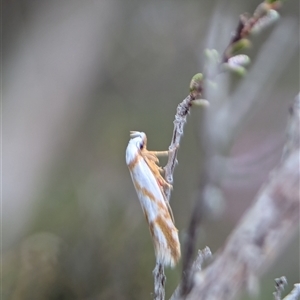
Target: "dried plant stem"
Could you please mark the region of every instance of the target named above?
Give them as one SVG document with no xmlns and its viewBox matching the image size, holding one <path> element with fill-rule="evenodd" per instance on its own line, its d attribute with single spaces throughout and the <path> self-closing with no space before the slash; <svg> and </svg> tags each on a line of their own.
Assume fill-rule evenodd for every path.
<svg viewBox="0 0 300 300">
<path fill-rule="evenodd" d="M 165 178 L 168 183 L 173 184 L 173 175 L 175 167 L 177 163 L 177 156 L 178 148 L 180 144 L 180 141 L 183 135 L 183 129 L 186 122 L 187 116 L 189 114 L 191 105 L 192 97 L 189 95 L 178 105 L 177 110 L 175 117 L 173 134 L 170 146 L 169 147 L 169 153 L 167 165 L 164 167 L 165 173 Z M 168 201 L 170 201 L 171 191 L 171 187 L 165 187 L 165 194 Z"/>
<path fill-rule="evenodd" d="M 156 266 L 154 270 L 153 269 L 154 281 L 154 300 L 164 300 L 165 298 L 165 287 L 166 277 L 164 273 L 164 266 L 160 263 L 156 263 Z"/>
<path fill-rule="evenodd" d="M 171 184 L 173 183 L 173 175 L 175 167 L 177 163 L 177 153 L 181 138 L 183 135 L 183 129 L 188 114 L 190 109 L 192 99 L 189 94 L 177 107 L 177 112 L 175 116 L 173 134 L 171 143 L 169 147 L 169 152 L 167 165 L 164 167 L 165 173 L 165 178 L 168 183 Z M 164 272 L 164 267 L 161 263 L 157 263 L 155 269 L 153 270 L 154 282 L 154 300 L 165 300 L 165 284 L 166 278 Z M 171 191 L 171 186 L 165 186 L 164 191 L 167 201 L 170 201 Z"/>
<path fill-rule="evenodd" d="M 285 276 L 281 276 L 283 277 L 277 278 L 275 280 L 275 288 L 277 290 L 273 293 L 274 299 L 275 300 L 281 300 L 281 295 L 284 290 L 285 285 L 287 285 L 287 281 Z"/>
<path fill-rule="evenodd" d="M 202 266 L 204 262 L 208 261 L 212 256 L 211 250 L 207 247 L 206 247 L 202 250 L 198 250 L 198 253 L 196 258 L 192 266 L 190 274 L 192 275 L 196 272 L 198 272 L 202 270 Z M 183 286 L 179 285 L 173 294 L 172 299 L 176 299 L 181 296 L 180 295 L 182 291 L 182 287 Z"/>
</svg>

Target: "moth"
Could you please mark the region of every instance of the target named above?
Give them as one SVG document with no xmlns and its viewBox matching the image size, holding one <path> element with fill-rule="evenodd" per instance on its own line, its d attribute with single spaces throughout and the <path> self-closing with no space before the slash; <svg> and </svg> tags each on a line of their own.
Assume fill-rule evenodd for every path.
<svg viewBox="0 0 300 300">
<path fill-rule="evenodd" d="M 158 166 L 159 160 L 158 155 L 167 155 L 169 151 L 161 151 L 159 152 L 147 150 L 147 139 L 146 134 L 142 132 L 132 131 L 130 135 L 130 139 L 126 151 L 126 163 L 129 169 L 134 186 L 136 191 L 153 240 L 156 262 L 168 266 L 174 267 L 180 258 L 181 254 L 178 232 L 174 224 L 174 217 L 168 201 L 166 198 L 163 190 L 165 186 L 170 186 L 161 175 L 162 168 Z"/>
</svg>

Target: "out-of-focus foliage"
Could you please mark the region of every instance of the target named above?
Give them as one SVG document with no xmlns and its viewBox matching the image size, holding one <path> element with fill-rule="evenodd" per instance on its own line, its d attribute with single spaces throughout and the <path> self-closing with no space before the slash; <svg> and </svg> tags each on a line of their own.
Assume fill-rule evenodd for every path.
<svg viewBox="0 0 300 300">
<path fill-rule="evenodd" d="M 130 129 L 147 132 L 149 149 L 165 150 L 169 145 L 176 106 L 189 92 L 189 82 L 193 75 L 203 71 L 203 56 L 214 6 L 214 1 L 155 1 L 89 0 L 25 1 L 3 1 L 3 127 L 3 225 L 2 274 L 3 299 L 150 299 L 153 288 L 152 271 L 155 263 L 152 242 L 124 160 Z M 199 247 L 207 245 L 214 251 L 219 248 L 246 209 L 270 170 L 279 160 L 283 144 L 288 107 L 297 92 L 299 82 L 297 57 L 292 57 L 282 72 L 280 79 L 268 95 L 269 100 L 256 111 L 240 134 L 233 147 L 231 155 L 236 167 L 223 185 L 226 204 L 217 217 L 205 220 L 200 230 Z M 190 215 L 202 163 L 198 132 L 198 125 L 203 113 L 201 109 L 194 109 L 185 128 L 185 135 L 180 148 L 171 203 L 182 242 Z M 262 281 L 260 299 L 272 299 L 273 278 L 285 275 L 290 283 L 299 281 L 299 240 L 295 240 Z M 253 11 L 259 2 L 230 1 L 219 23 L 221 39 L 229 41 L 231 32 L 236 26 L 239 14 L 245 11 Z M 282 18 L 299 19 L 297 1 L 286 1 L 281 11 Z M 174 270 L 167 270 L 167 296 L 171 294 L 180 279 L 180 265 Z M 254 39 L 255 49 L 249 54 L 253 62 L 270 31 Z"/>
</svg>

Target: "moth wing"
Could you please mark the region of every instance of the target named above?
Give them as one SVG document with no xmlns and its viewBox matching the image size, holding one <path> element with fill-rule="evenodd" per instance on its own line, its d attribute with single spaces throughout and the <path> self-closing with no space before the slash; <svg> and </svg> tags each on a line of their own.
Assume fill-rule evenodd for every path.
<svg viewBox="0 0 300 300">
<path fill-rule="evenodd" d="M 149 221 L 152 221 L 158 216 L 160 207 L 163 206 L 168 210 L 169 210 L 168 206 L 166 202 L 162 191 L 158 184 L 158 182 L 145 161 L 142 158 L 135 167 L 130 171 L 134 185 L 136 189 L 138 196 L 142 206 L 143 210 L 148 212 Z"/>
</svg>

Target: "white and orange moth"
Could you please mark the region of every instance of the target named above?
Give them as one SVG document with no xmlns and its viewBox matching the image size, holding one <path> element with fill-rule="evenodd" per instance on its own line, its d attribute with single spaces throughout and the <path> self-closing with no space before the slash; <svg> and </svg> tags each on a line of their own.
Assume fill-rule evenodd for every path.
<svg viewBox="0 0 300 300">
<path fill-rule="evenodd" d="M 178 231 L 175 226 L 172 211 L 162 189 L 168 184 L 161 175 L 162 168 L 157 165 L 159 161 L 157 155 L 167 155 L 169 151 L 163 151 L 159 152 L 147 150 L 147 138 L 145 133 L 141 132 L 132 131 L 130 135 L 131 138 L 126 149 L 126 162 L 130 172 L 132 180 L 145 216 L 153 241 L 156 259 L 156 262 L 168 266 L 174 267 L 181 255 L 178 235 Z"/>
</svg>

